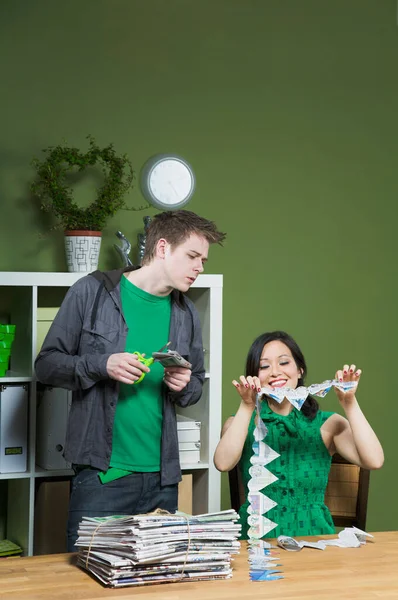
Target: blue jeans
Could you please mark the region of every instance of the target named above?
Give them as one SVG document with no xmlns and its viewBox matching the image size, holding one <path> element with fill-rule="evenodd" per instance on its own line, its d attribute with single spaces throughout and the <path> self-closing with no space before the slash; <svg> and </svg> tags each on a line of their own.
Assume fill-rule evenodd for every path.
<svg viewBox="0 0 398 600">
<path fill-rule="evenodd" d="M 151 512 L 157 508 L 161 508 L 173 513 L 177 510 L 178 500 L 178 484 L 166 486 L 160 486 L 160 472 L 136 472 L 105 484 L 101 483 L 98 477 L 99 470 L 91 468 L 84 468 L 78 471 L 72 481 L 72 491 L 69 506 L 67 540 L 67 549 L 69 553 L 78 549 L 75 545 L 78 536 L 77 532 L 79 524 L 83 516 L 96 517 L 126 514 L 130 515 Z"/>
</svg>

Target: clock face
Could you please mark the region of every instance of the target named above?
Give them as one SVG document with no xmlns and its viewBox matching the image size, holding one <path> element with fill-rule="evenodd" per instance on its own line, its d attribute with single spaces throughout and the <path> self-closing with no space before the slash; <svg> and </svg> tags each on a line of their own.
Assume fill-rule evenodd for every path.
<svg viewBox="0 0 398 600">
<path fill-rule="evenodd" d="M 143 168 L 141 179 L 141 188 L 144 195 L 148 201 L 158 208 L 165 209 L 173 209 L 180 208 L 186 204 L 190 199 L 194 191 L 195 184 L 195 180 L 193 172 L 189 164 L 178 156 L 162 155 L 150 159 Z"/>
</svg>

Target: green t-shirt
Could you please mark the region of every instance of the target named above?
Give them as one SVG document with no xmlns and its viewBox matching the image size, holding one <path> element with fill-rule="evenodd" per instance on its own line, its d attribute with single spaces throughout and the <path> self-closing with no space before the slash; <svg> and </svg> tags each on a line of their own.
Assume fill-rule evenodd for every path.
<svg viewBox="0 0 398 600">
<path fill-rule="evenodd" d="M 140 383 L 132 385 L 120 383 L 120 389 L 114 423 L 112 452 L 110 466 L 127 471 L 155 472 L 160 470 L 160 463 L 163 407 L 162 384 L 164 369 L 160 363 L 156 362 L 150 366 L 150 371 Z M 137 351 L 149 357 L 167 343 L 170 328 L 171 306 L 170 296 L 162 297 L 152 295 L 135 286 L 125 276 L 121 279 L 121 297 L 123 312 L 128 328 L 125 352 Z"/>
</svg>

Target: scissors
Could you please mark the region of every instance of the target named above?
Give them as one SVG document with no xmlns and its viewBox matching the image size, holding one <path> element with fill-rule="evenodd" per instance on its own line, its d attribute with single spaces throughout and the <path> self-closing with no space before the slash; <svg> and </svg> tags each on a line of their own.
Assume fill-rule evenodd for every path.
<svg viewBox="0 0 398 600">
<path fill-rule="evenodd" d="M 149 367 L 151 365 L 152 365 L 155 359 L 153 357 L 147 358 L 144 357 L 140 352 L 136 351 L 132 353 L 137 356 L 139 362 L 140 362 L 144 364 Z M 132 384 L 137 384 L 141 382 L 146 374 L 147 373 L 143 372 L 142 373 L 138 380 L 137 380 Z M 157 352 L 162 352 L 170 345 L 171 341 L 169 341 Z"/>
</svg>

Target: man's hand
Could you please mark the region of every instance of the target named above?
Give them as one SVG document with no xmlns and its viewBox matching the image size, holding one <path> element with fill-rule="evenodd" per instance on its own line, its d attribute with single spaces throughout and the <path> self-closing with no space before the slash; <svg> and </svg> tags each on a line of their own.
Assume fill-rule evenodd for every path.
<svg viewBox="0 0 398 600">
<path fill-rule="evenodd" d="M 113 354 L 108 358 L 106 369 L 110 378 L 126 384 L 132 384 L 140 378 L 143 372 L 147 374 L 150 370 L 149 367 L 140 362 L 135 354 L 126 352 Z"/>
<path fill-rule="evenodd" d="M 164 381 L 171 391 L 175 392 L 179 392 L 184 389 L 189 382 L 191 378 L 192 371 L 187 368 L 175 366 L 165 367 Z"/>
</svg>

